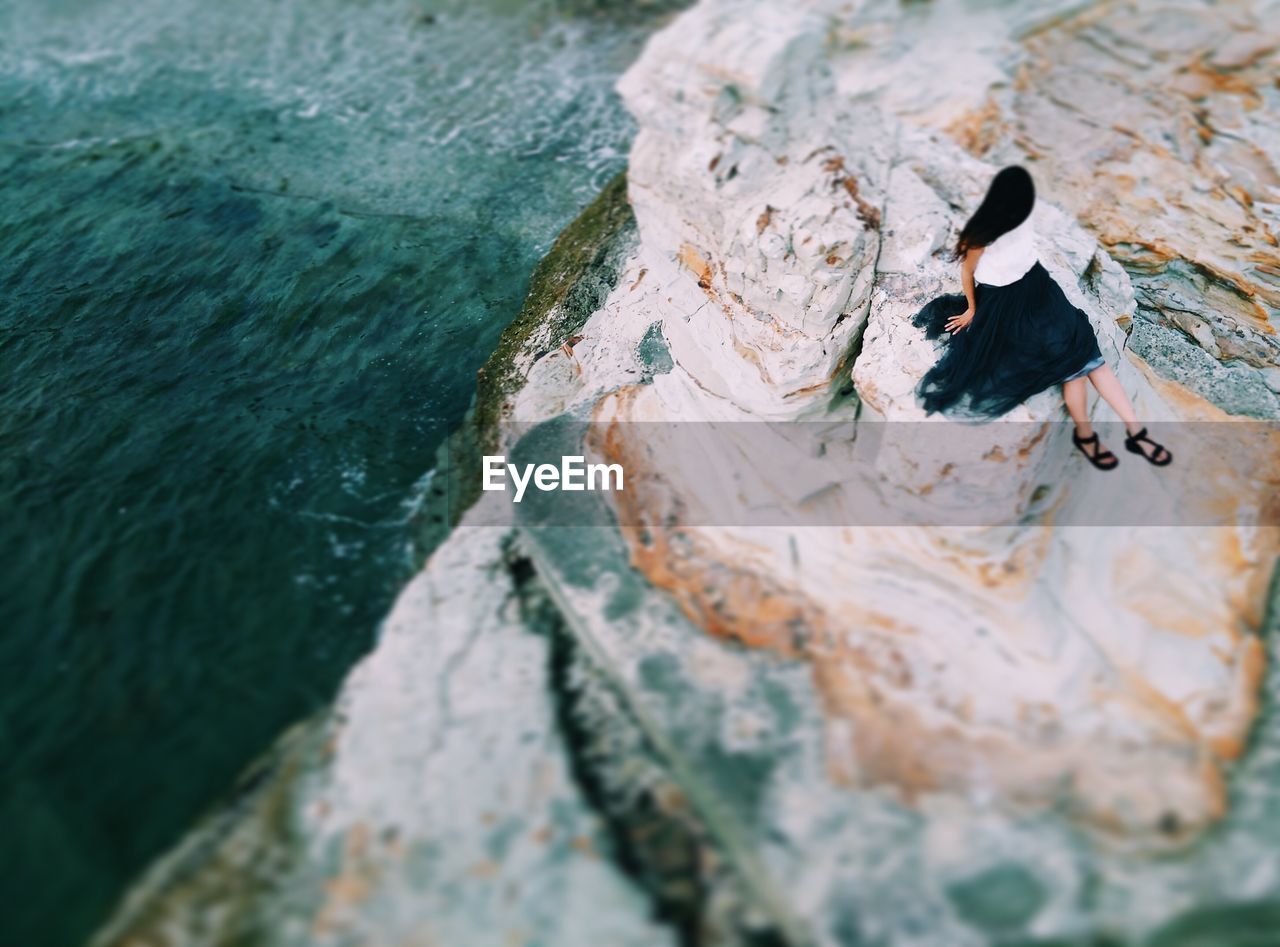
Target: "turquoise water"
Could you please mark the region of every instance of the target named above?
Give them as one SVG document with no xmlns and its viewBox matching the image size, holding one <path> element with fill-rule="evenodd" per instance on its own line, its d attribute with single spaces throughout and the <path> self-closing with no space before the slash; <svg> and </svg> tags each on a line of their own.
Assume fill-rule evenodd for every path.
<svg viewBox="0 0 1280 947">
<path fill-rule="evenodd" d="M 0 547 L 0 803 L 2 944 L 80 944 L 136 870 L 177 838 L 284 726 L 330 698 L 414 564 L 415 504 L 439 441 L 467 407 L 476 371 L 519 306 L 532 268 L 560 229 L 622 165 L 631 127 L 610 87 L 639 46 L 641 24 L 575 20 L 542 4 L 264 0 L 0 3 Z"/>
</svg>

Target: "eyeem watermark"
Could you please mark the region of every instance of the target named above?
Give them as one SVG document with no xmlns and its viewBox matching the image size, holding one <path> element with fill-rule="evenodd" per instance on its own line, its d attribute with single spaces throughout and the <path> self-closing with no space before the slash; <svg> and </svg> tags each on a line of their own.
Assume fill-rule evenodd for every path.
<svg viewBox="0 0 1280 947">
<path fill-rule="evenodd" d="M 515 487 L 513 501 L 519 503 L 531 482 L 539 491 L 620 491 L 624 489 L 624 472 L 621 464 L 587 464 L 583 455 L 562 456 L 559 466 L 550 463 L 517 465 L 506 462 L 506 455 L 483 455 L 483 491 L 503 491 L 507 490 L 506 479 L 508 475 Z"/>
</svg>

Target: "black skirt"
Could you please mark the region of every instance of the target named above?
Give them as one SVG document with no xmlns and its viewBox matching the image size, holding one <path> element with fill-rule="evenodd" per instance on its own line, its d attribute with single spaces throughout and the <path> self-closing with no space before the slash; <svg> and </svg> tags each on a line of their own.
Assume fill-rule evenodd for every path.
<svg viewBox="0 0 1280 947">
<path fill-rule="evenodd" d="M 1087 315 L 1071 303 L 1039 261 L 1014 283 L 1001 286 L 975 284 L 975 317 L 965 329 L 949 336 L 940 360 L 922 379 L 917 390 L 927 413 L 945 411 L 965 417 L 991 418 L 1004 414 L 1032 396 L 1075 375 L 1095 360 L 1101 365 L 1101 352 Z M 962 294 L 947 294 L 930 301 L 912 320 L 916 326 L 926 328 L 930 340 L 944 335 L 946 320 L 967 310 L 967 301 Z"/>
</svg>

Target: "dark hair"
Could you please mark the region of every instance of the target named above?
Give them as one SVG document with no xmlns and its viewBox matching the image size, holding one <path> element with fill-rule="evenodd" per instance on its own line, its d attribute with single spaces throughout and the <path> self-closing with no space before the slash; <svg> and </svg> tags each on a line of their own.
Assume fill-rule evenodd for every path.
<svg viewBox="0 0 1280 947">
<path fill-rule="evenodd" d="M 981 204 L 961 230 L 954 253 L 956 259 L 962 258 L 968 250 L 987 246 L 999 237 L 1023 223 L 1031 214 L 1035 198 L 1034 184 L 1028 171 L 1021 166 L 1013 165 L 1004 168 L 996 174 Z"/>
</svg>

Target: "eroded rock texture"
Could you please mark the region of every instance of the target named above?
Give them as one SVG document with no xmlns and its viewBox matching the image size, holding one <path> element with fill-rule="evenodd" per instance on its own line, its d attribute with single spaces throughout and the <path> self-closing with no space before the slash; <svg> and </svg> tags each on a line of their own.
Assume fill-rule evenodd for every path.
<svg viewBox="0 0 1280 947">
<path fill-rule="evenodd" d="M 892 66 L 847 49 L 863 13 L 846 19 L 841 6 L 760 5 L 748 20 L 734 4 L 706 4 L 655 40 L 621 85 L 642 126 L 631 157 L 631 196 L 641 234 L 640 262 L 666 295 L 655 302 L 676 367 L 647 386 L 614 394 L 597 410 L 621 428 L 614 446 L 644 478 L 628 500 L 650 525 L 637 542 L 637 563 L 655 582 L 679 597 L 696 623 L 740 640 L 808 658 L 829 712 L 840 777 L 856 784 L 887 782 L 913 793 L 939 789 L 994 791 L 1016 800 L 1066 800 L 1090 820 L 1131 833 L 1179 834 L 1223 814 L 1222 764 L 1238 755 L 1254 711 L 1263 661 L 1256 605 L 1270 570 L 1273 536 L 1246 529 L 1136 531 L 1132 493 L 1107 528 L 1055 530 L 1073 504 L 1114 505 L 1119 493 L 1168 489 L 1151 472 L 1126 467 L 1126 479 L 1064 481 L 1066 428 L 1057 391 L 1043 393 L 988 431 L 972 455 L 929 452 L 930 424 L 861 461 L 851 445 L 873 420 L 922 421 L 913 386 L 937 355 L 910 315 L 956 278 L 943 252 L 993 170 L 899 117 Z M 635 421 L 790 419 L 851 416 L 830 392 L 857 339 L 852 374 L 862 408 L 854 432 L 837 431 L 826 448 L 849 456 L 829 484 L 794 478 L 795 467 L 707 472 L 703 456 L 675 447 L 627 451 Z M 1048 204 L 1039 210 L 1043 261 L 1073 300 L 1091 313 L 1104 348 L 1146 418 L 1192 416 L 1180 401 L 1166 397 L 1124 350 L 1136 303 L 1127 273 L 1062 211 Z M 831 523 L 856 524 L 866 490 L 924 499 L 920 511 L 990 504 L 1004 523 L 1028 512 L 1039 491 L 1040 512 L 1023 527 L 963 530 L 933 526 L 842 529 L 685 528 L 691 524 L 732 522 L 716 513 L 719 498 L 744 492 L 784 509 L 821 502 Z M 1237 476 L 1231 494 L 1262 504 L 1277 475 L 1273 467 Z M 893 94 L 841 95 L 859 68 L 874 72 Z M 655 303 L 619 293 L 613 311 Z M 1061 178 L 1042 174 L 1050 202 Z M 675 536 L 694 550 L 681 558 L 671 545 Z"/>
<path fill-rule="evenodd" d="M 514 508 L 491 495 L 471 509 L 396 605 L 377 649 L 352 675 L 333 715 L 232 813 L 221 815 L 151 874 L 103 937 L 102 943 L 403 943 L 971 945 L 1110 936 L 1169 946 L 1268 923 L 1280 894 L 1280 738 L 1255 722 L 1270 688 L 1265 625 L 1274 623 L 1276 532 L 1274 512 L 1280 446 L 1267 426 L 1222 427 L 1275 412 L 1275 77 L 1263 7 L 1144 4 L 982 5 L 704 0 L 657 35 L 620 87 L 639 124 L 627 185 L 639 240 L 575 255 L 617 281 L 589 319 L 563 313 L 574 293 L 559 270 L 542 331 L 522 325 L 485 405 L 486 436 L 508 451 L 530 442 L 624 461 L 630 479 L 623 495 L 585 497 L 571 526 L 535 504 Z M 1040 182 L 1041 261 L 1090 317 L 1106 357 L 1141 411 L 1179 452 L 1204 446 L 1187 422 L 1236 431 L 1248 454 L 1210 452 L 1191 479 L 1132 460 L 1104 477 L 1073 454 L 1055 390 L 955 442 L 915 404 L 914 387 L 938 351 L 910 321 L 922 302 L 958 284 L 945 252 L 999 162 L 1028 161 Z M 869 503 L 898 512 L 895 521 L 857 526 Z M 1214 905 L 1249 901 L 1246 915 Z"/>
<path fill-rule="evenodd" d="M 1156 370 L 1235 415 L 1277 417 L 1276 365 L 1280 355 L 1280 216 L 1279 135 L 1274 117 L 1279 106 L 1276 5 L 1259 3 L 1121 2 L 1080 5 L 1030 4 L 1017 11 L 997 7 L 972 12 L 955 3 L 921 5 L 919 30 L 895 30 L 900 15 L 887 4 L 869 4 L 840 21 L 834 66 L 841 89 L 853 94 L 873 93 L 910 122 L 943 130 L 973 154 L 998 163 L 1025 161 L 1050 188 L 1055 201 L 1077 218 L 1132 278 L 1137 296 L 1130 346 Z"/>
</svg>

